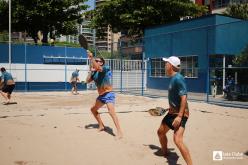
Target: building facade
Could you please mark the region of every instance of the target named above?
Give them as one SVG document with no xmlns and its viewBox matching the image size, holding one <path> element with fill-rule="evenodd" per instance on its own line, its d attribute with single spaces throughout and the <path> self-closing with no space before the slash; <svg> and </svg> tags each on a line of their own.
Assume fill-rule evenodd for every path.
<svg viewBox="0 0 248 165">
<path fill-rule="evenodd" d="M 134 37 L 128 37 L 127 35 L 123 34 L 122 34 L 120 38 L 120 52 L 123 57 L 129 59 L 138 60 L 142 60 L 143 56 L 144 49 L 143 44 L 143 37 L 138 37 L 132 36 Z"/>
<path fill-rule="evenodd" d="M 87 20 L 83 21 L 81 25 L 79 25 L 79 30 L 80 32 L 78 33 L 83 34 L 83 36 L 87 39 L 88 43 L 89 48 L 90 47 L 93 47 L 94 45 L 94 33 L 93 29 L 89 28 L 88 26 L 90 22 L 90 20 L 86 19 Z"/>
<path fill-rule="evenodd" d="M 185 77 L 189 92 L 197 92 L 204 93 L 209 92 L 212 79 L 218 80 L 218 85 L 221 90 L 224 87 L 226 78 L 231 75 L 235 78 L 236 83 L 243 83 L 244 77 L 245 75 L 239 72 L 237 68 L 232 67 L 232 59 L 243 50 L 248 44 L 248 37 L 243 37 L 248 35 L 248 21 L 228 17 L 217 14 L 210 15 L 193 19 L 181 21 L 176 23 L 146 29 L 144 39 L 145 57 L 148 61 L 148 71 L 149 69 L 147 84 L 147 88 L 164 89 L 168 86 L 169 80 L 165 73 L 164 62 L 162 61 L 162 57 L 177 56 L 181 59 L 181 74 Z"/>
<path fill-rule="evenodd" d="M 121 35 L 120 33 L 113 33 L 109 27 L 105 27 L 106 31 L 105 29 L 105 35 L 104 37 L 100 39 L 101 38 L 96 38 L 96 48 L 100 51 L 106 51 L 111 52 L 112 50 L 117 51 L 118 46 L 118 42 Z M 101 4 L 105 2 L 105 0 L 95 0 L 95 6 L 96 8 L 100 6 Z"/>
</svg>

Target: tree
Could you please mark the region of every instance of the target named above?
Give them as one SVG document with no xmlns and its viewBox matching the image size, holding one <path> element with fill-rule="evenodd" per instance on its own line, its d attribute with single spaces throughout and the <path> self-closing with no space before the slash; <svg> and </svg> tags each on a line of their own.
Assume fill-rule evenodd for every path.
<svg viewBox="0 0 248 165">
<path fill-rule="evenodd" d="M 141 1 L 133 0 L 106 0 L 102 5 L 98 7 L 94 10 L 89 12 L 93 17 L 90 27 L 97 29 L 97 36 L 104 36 L 105 28 L 109 26 L 113 32 L 118 32 L 120 31 L 125 33 L 128 35 L 135 35 L 142 36 L 145 28 L 150 26 L 159 25 L 176 21 L 180 20 L 180 18 L 187 16 L 191 16 L 196 17 L 201 15 L 207 12 L 206 8 L 202 6 L 198 6 L 189 0 L 139 0 Z"/>
<path fill-rule="evenodd" d="M 8 15 L 5 14 L 8 13 L 8 3 L 6 1 L 0 0 L 0 29 L 3 29 L 7 30 L 8 28 Z"/>
<path fill-rule="evenodd" d="M 227 8 L 225 12 L 226 15 L 234 17 L 241 19 L 248 20 L 248 3 L 243 3 L 245 4 L 232 4 L 229 6 Z"/>
<path fill-rule="evenodd" d="M 248 3 L 243 3 L 245 4 L 232 4 L 228 6 L 225 13 L 226 15 L 241 19 L 248 20 Z M 248 44 L 245 49 L 238 55 L 237 56 L 233 61 L 235 65 L 240 66 L 248 66 Z"/>
<path fill-rule="evenodd" d="M 248 64 L 248 44 L 243 51 L 238 55 L 236 57 L 233 61 L 233 62 L 235 65 L 244 67 L 245 65 L 247 68 Z"/>
<path fill-rule="evenodd" d="M 77 32 L 77 23 L 80 23 L 82 20 L 82 16 L 81 12 L 87 9 L 88 6 L 83 4 L 86 0 L 16 0 L 12 1 L 12 9 L 16 9 L 12 11 L 12 31 L 19 31 L 26 32 L 33 38 L 35 43 L 37 43 L 38 36 L 37 34 L 39 30 L 43 33 L 43 37 L 42 42 L 44 43 L 48 43 L 48 33 L 50 38 L 55 39 L 55 36 L 63 34 L 63 35 L 76 34 Z M 6 3 L 8 3 L 4 0 L 0 0 L 0 13 L 1 19 L 8 20 L 8 7 L 6 10 Z M 6 24 L 2 24 L 4 25 L 0 25 L 0 30 L 4 30 L 7 29 Z"/>
</svg>

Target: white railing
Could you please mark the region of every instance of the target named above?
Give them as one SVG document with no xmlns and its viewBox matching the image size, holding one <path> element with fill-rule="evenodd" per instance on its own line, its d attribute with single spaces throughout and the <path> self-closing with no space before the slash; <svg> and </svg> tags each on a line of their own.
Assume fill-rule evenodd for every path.
<svg viewBox="0 0 248 165">
<path fill-rule="evenodd" d="M 142 88 L 145 90 L 147 85 L 147 73 L 146 69 L 147 63 L 146 61 L 143 61 L 143 72 L 142 69 L 142 60 L 131 60 L 111 59 L 105 59 L 105 65 L 106 65 L 110 66 L 113 74 L 112 78 L 113 76 L 112 82 L 114 90 L 124 90 L 122 91 L 131 90 L 141 90 Z M 92 88 L 92 85 L 90 85 L 89 88 Z M 142 80 L 143 77 L 143 82 Z"/>
</svg>

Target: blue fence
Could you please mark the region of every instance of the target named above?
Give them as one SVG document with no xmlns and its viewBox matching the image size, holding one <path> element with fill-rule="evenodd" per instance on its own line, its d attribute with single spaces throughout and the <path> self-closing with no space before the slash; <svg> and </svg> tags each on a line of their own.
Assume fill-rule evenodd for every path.
<svg viewBox="0 0 248 165">
<path fill-rule="evenodd" d="M 47 46 L 39 46 L 24 44 L 11 44 L 11 56 L 9 56 L 9 49 L 8 44 L 0 44 L 0 64 L 6 68 L 10 72 L 11 72 L 16 82 L 16 91 L 34 91 L 39 90 L 50 91 L 54 90 L 58 91 L 65 91 L 71 89 L 70 84 L 70 74 L 77 68 L 86 73 L 86 68 L 81 66 L 87 66 L 87 57 L 86 50 L 82 48 L 63 47 Z M 87 85 L 80 83 L 78 85 L 79 90 L 85 90 Z M 11 61 L 8 60 L 11 59 Z"/>
</svg>

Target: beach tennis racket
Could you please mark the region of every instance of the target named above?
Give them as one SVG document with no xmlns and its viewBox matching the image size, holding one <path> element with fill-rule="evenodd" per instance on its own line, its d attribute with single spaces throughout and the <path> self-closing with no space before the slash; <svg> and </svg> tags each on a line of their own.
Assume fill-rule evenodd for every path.
<svg viewBox="0 0 248 165">
<path fill-rule="evenodd" d="M 79 38 L 79 42 L 80 46 L 87 50 L 88 50 L 88 42 L 86 38 L 81 34 L 80 33 L 78 40 Z"/>
<path fill-rule="evenodd" d="M 78 40 L 79 38 L 79 42 L 80 46 L 84 48 L 85 50 L 86 48 L 87 54 L 89 50 L 88 49 L 88 42 L 86 38 L 81 34 L 80 33 Z M 91 76 L 91 73 L 90 70 L 87 77 Z M 89 70 L 90 68 L 91 70 L 92 65 L 90 62 Z M 83 84 L 84 84 L 87 82 L 85 81 L 80 82 Z"/>
<path fill-rule="evenodd" d="M 169 109 L 166 109 L 161 107 L 158 107 L 150 109 L 149 108 L 148 112 L 150 115 L 155 116 L 161 116 L 165 114 Z"/>
</svg>

